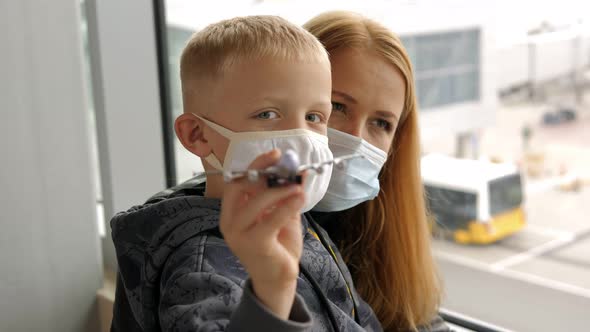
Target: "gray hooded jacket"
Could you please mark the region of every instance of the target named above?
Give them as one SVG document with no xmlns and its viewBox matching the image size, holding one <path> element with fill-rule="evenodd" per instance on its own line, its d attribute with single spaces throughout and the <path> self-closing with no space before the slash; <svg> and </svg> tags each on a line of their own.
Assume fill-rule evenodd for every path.
<svg viewBox="0 0 590 332">
<path fill-rule="evenodd" d="M 304 243 L 297 286 L 297 294 L 288 321 L 281 320 L 266 309 L 253 294 L 246 271 L 224 241 L 219 229 L 220 200 L 203 197 L 204 186 L 201 179 L 196 178 L 154 196 L 144 204 L 118 214 L 111 220 L 112 236 L 115 245 L 119 267 L 112 331 L 362 331 L 382 331 L 381 327 L 371 308 L 358 297 L 349 272 L 336 248 L 323 229 L 306 215 L 302 216 L 302 231 Z"/>
</svg>

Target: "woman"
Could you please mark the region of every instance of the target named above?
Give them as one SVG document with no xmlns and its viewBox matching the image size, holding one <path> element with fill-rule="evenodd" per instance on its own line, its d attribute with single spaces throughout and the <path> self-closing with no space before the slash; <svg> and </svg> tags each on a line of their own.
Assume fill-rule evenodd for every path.
<svg viewBox="0 0 590 332">
<path fill-rule="evenodd" d="M 328 12 L 314 18 L 303 26 L 318 38 L 328 50 L 332 66 L 333 110 L 328 124 L 333 130 L 329 134 L 332 149 L 336 156 L 340 147 L 342 152 L 362 149 L 373 160 L 374 181 L 371 181 L 371 169 L 360 167 L 340 177 L 334 175 L 328 194 L 315 210 L 330 212 L 347 209 L 341 212 L 315 213 L 314 217 L 324 226 L 340 250 L 353 276 L 355 286 L 363 299 L 372 307 L 386 331 L 410 330 L 425 327 L 435 330 L 447 330 L 442 321 L 435 318 L 441 295 L 441 288 L 431 253 L 429 229 L 419 166 L 420 150 L 418 126 L 418 115 L 413 73 L 410 60 L 399 38 L 383 25 L 357 14 L 348 12 Z"/>
</svg>

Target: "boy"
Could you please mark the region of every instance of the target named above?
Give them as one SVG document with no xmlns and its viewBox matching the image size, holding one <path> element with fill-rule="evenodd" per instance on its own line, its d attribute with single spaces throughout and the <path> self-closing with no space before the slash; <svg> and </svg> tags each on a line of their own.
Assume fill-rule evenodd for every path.
<svg viewBox="0 0 590 332">
<path fill-rule="evenodd" d="M 293 184 L 276 188 L 267 188 L 263 178 L 253 184 L 245 179 L 225 183 L 222 176 L 208 173 L 205 187 L 188 183 L 167 191 L 113 218 L 111 225 L 120 268 L 112 329 L 124 331 L 320 331 L 335 330 L 380 330 L 379 324 L 370 308 L 357 297 L 347 269 L 324 232 L 300 213 L 311 209 L 325 193 L 331 175 L 329 170 L 321 174 L 305 174 L 304 185 Z M 331 85 L 329 60 L 321 44 L 306 31 L 277 17 L 256 16 L 227 20 L 211 25 L 193 36 L 184 50 L 181 60 L 181 79 L 185 112 L 175 122 L 176 133 L 184 147 L 201 158 L 206 171 L 220 170 L 262 169 L 273 165 L 279 160 L 281 152 L 291 149 L 297 152 L 303 163 L 319 162 L 331 159 L 326 137 L 327 121 L 331 111 Z"/>
</svg>

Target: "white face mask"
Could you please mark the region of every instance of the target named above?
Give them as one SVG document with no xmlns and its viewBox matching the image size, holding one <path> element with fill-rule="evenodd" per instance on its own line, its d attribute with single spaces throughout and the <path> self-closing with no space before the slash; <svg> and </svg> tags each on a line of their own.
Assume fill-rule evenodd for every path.
<svg viewBox="0 0 590 332">
<path fill-rule="evenodd" d="M 328 137 L 305 129 L 297 129 L 277 131 L 234 132 L 199 116 L 195 115 L 202 120 L 212 129 L 229 140 L 229 144 L 222 164 L 212 152 L 205 159 L 211 166 L 221 171 L 241 171 L 246 170 L 253 160 L 262 154 L 278 148 L 282 153 L 290 149 L 296 152 L 302 165 L 325 162 L 334 159 L 328 144 Z M 308 172 L 305 181 L 305 202 L 302 212 L 308 211 L 319 202 L 327 190 L 332 171 L 332 165 L 327 165 L 321 175 L 312 171 Z"/>
<path fill-rule="evenodd" d="M 378 176 L 387 158 L 387 153 L 372 145 L 366 141 L 358 137 L 336 130 L 328 128 L 329 147 L 335 157 L 351 154 L 360 154 L 365 157 L 349 160 L 341 167 L 334 168 L 328 189 L 325 195 L 319 203 L 312 209 L 315 211 L 326 212 L 341 211 L 355 206 L 365 201 L 375 198 L 378 194 L 380 189 Z"/>
</svg>

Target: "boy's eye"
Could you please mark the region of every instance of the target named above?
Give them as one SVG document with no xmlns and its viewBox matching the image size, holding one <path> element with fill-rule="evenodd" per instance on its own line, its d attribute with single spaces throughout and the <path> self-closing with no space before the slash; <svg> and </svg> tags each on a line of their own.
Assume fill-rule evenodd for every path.
<svg viewBox="0 0 590 332">
<path fill-rule="evenodd" d="M 310 114 L 306 114 L 306 121 L 310 122 L 317 123 L 321 122 L 321 118 L 319 114 L 313 113 L 308 113 Z"/>
<path fill-rule="evenodd" d="M 278 118 L 278 113 L 274 111 L 264 111 L 256 115 L 256 118 L 261 119 L 267 120 L 274 119 Z"/>
<path fill-rule="evenodd" d="M 332 102 L 332 111 L 341 112 L 345 112 L 346 110 L 346 106 L 343 104 L 336 102 Z"/>
<path fill-rule="evenodd" d="M 381 119 L 376 119 L 372 121 L 372 124 L 378 128 L 385 130 L 387 132 L 391 131 L 392 127 L 392 124 L 388 121 Z"/>
</svg>

